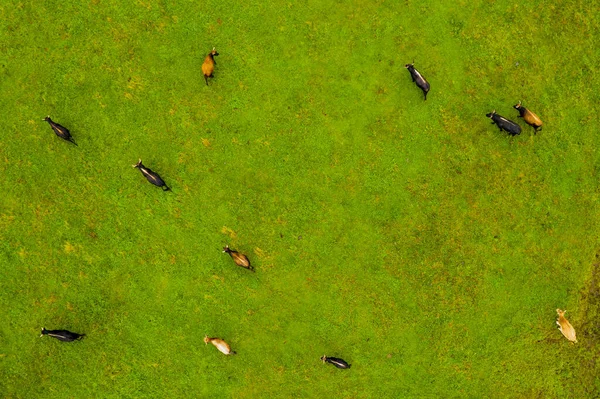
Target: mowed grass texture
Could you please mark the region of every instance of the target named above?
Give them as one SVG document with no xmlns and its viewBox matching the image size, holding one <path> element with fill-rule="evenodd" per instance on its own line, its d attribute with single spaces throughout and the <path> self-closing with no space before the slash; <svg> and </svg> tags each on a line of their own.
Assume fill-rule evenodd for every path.
<svg viewBox="0 0 600 399">
<path fill-rule="evenodd" d="M 0 393 L 6 398 L 177 398 L 182 397 L 291 398 L 597 398 L 600 394 L 598 351 L 600 305 L 596 259 L 599 248 L 598 126 L 600 75 L 598 2 L 367 1 L 169 2 L 99 0 L 24 2 L 8 0 L 0 4 L 0 107 L 2 118 L 0 228 Z M 544 120 L 544 129 L 536 136 L 511 107 L 520 100 Z M 484 116 L 493 110 L 523 126 L 523 134 L 511 139 Z M 173 192 L 161 192 L 130 166 L 139 159 L 162 176 Z M 573 345 L 561 336 L 555 323 L 557 306 L 566 310 L 580 342 Z M 88 334 L 82 341 L 69 344 L 38 335 L 42 327 Z M 426 103 L 403 65 L 411 61 L 432 85 Z M 249 256 L 257 273 L 239 268 L 220 250 L 227 244 Z M 79 147 L 58 139 L 42 119 L 47 115 L 70 129 Z M 200 66 L 213 45 L 219 52 L 214 77 L 206 88 Z M 205 334 L 225 339 L 238 354 L 229 358 L 201 342 Z M 319 361 L 322 354 L 344 358 L 353 368 L 341 371 Z"/>
</svg>

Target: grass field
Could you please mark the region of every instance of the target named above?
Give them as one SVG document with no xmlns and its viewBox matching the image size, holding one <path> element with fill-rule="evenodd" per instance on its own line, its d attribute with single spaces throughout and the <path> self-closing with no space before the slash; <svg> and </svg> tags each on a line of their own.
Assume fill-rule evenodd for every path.
<svg viewBox="0 0 600 399">
<path fill-rule="evenodd" d="M 6 398 L 596 398 L 600 397 L 600 276 L 599 137 L 596 119 L 600 112 L 600 1 L 509 1 L 229 1 L 5 0 L 0 5 L 0 109 L 2 116 L 0 233 L 0 396 Z M 519 118 L 524 133 L 511 139 L 484 116 L 493 110 L 515 121 L 519 99 L 543 119 L 545 128 L 537 134 Z M 161 192 L 130 166 L 140 159 L 164 178 L 173 192 Z M 579 337 L 576 345 L 565 340 L 555 326 L 557 306 L 565 310 Z M 38 335 L 41 327 L 86 333 L 85 339 L 71 344 Z M 199 70 L 205 55 L 215 45 L 220 54 L 214 76 L 207 88 Z M 427 102 L 412 82 L 404 64 L 412 61 L 432 85 Z M 257 270 L 254 274 L 236 266 L 221 250 L 226 244 L 248 255 Z M 58 139 L 42 118 L 48 115 L 70 129 L 79 147 Z M 229 358 L 201 341 L 205 335 L 224 338 L 238 354 Z M 342 371 L 319 361 L 323 354 L 345 358 L 353 367 Z"/>
</svg>

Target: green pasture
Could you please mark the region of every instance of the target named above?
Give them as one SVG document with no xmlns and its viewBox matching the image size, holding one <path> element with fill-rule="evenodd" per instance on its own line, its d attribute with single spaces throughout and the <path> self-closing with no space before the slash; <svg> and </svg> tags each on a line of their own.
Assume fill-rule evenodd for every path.
<svg viewBox="0 0 600 399">
<path fill-rule="evenodd" d="M 447 1 L 319 0 L 299 1 L 5 0 L 0 3 L 0 177 L 0 398 L 575 398 L 600 398 L 600 208 L 599 203 L 600 1 Z M 493 110 L 523 126 L 523 134 L 510 139 L 484 116 Z M 520 100 L 544 120 L 544 128 L 536 136 L 511 107 Z M 162 176 L 173 191 L 164 193 L 131 167 L 139 159 Z M 580 342 L 571 345 L 556 328 L 556 308 L 565 309 Z M 82 342 L 66 343 L 38 335 L 42 327 L 86 333 Z M 426 102 L 403 66 L 411 61 L 432 85 Z M 257 273 L 238 268 L 221 249 L 227 244 L 249 256 Z M 215 46 L 220 54 L 208 88 L 200 72 L 203 58 Z M 70 129 L 78 147 L 59 139 L 42 119 L 47 115 Z M 206 334 L 225 339 L 238 354 L 227 357 L 201 341 Z M 318 360 L 323 355 L 341 357 L 353 365 L 350 370 L 339 370 Z"/>
</svg>

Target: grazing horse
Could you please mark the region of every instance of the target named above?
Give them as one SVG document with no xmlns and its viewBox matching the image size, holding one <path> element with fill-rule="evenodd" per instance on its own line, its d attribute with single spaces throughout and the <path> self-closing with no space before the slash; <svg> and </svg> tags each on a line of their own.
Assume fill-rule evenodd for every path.
<svg viewBox="0 0 600 399">
<path fill-rule="evenodd" d="M 205 344 L 211 343 L 213 345 L 221 352 L 226 355 L 234 355 L 237 353 L 233 351 L 232 351 L 229 345 L 223 340 L 219 338 L 211 338 L 207 336 L 205 336 L 204 340 Z"/>
<path fill-rule="evenodd" d="M 513 136 L 521 134 L 521 127 L 517 124 L 501 116 L 494 111 L 485 115 L 492 120 L 492 124 L 496 124 L 499 127 L 500 131 L 506 131 L 509 135 Z"/>
<path fill-rule="evenodd" d="M 513 106 L 519 113 L 519 117 L 522 117 L 526 123 L 534 128 L 534 135 L 537 131 L 542 129 L 543 122 L 541 120 L 536 114 L 521 105 L 521 100 L 519 103 Z"/>
<path fill-rule="evenodd" d="M 251 265 L 249 260 L 247 256 L 229 248 L 229 246 L 227 246 L 223 248 L 223 252 L 229 254 L 234 261 L 236 265 L 247 269 L 254 272 L 255 271 L 253 266 Z"/>
<path fill-rule="evenodd" d="M 418 87 L 423 91 L 424 95 L 424 100 L 426 100 L 427 94 L 428 93 L 430 89 L 430 85 L 427 81 L 414 67 L 414 60 L 412 64 L 406 64 L 405 66 L 409 71 L 411 75 L 412 81 L 415 82 Z"/>
<path fill-rule="evenodd" d="M 71 135 L 69 130 L 65 127 L 51 120 L 50 116 L 46 116 L 43 121 L 47 121 L 56 135 L 61 138 L 74 144 L 77 146 Z"/>
<path fill-rule="evenodd" d="M 214 57 L 219 55 L 219 54 L 213 46 L 213 50 L 206 56 L 204 61 L 202 65 L 202 69 L 205 80 L 206 81 L 206 85 L 208 85 L 208 77 L 213 77 L 214 67 L 216 64 L 216 60 L 215 62 Z"/>
<path fill-rule="evenodd" d="M 143 165 L 141 159 L 139 159 L 138 163 L 132 166 L 139 169 L 140 171 L 146 178 L 152 184 L 163 188 L 163 191 L 169 191 L 170 189 L 159 175 Z"/>
<path fill-rule="evenodd" d="M 47 335 L 54 338 L 64 342 L 71 342 L 77 340 L 79 340 L 86 335 L 84 334 L 80 334 L 71 332 L 67 330 L 49 330 L 42 328 L 40 337 Z"/>
<path fill-rule="evenodd" d="M 332 364 L 336 367 L 342 369 L 348 369 L 352 366 L 342 359 L 333 357 L 328 357 L 324 355 L 321 359 L 324 363 L 326 362 Z"/>
</svg>

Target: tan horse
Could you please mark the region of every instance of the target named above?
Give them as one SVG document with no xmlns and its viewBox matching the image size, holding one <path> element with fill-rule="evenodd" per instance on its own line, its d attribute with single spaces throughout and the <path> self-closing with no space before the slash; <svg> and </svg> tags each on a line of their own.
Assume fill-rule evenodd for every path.
<svg viewBox="0 0 600 399">
<path fill-rule="evenodd" d="M 521 100 L 519 103 L 513 106 L 519 113 L 519 117 L 522 117 L 526 123 L 534 128 L 535 134 L 537 131 L 542 129 L 543 122 L 536 114 L 521 105 Z"/>
<path fill-rule="evenodd" d="M 574 343 L 577 342 L 575 330 L 568 320 L 564 316 L 567 310 L 563 311 L 557 308 L 558 319 L 556 323 L 559 327 L 559 329 L 564 336 L 570 341 Z"/>
<path fill-rule="evenodd" d="M 249 260 L 247 256 L 229 248 L 229 246 L 227 246 L 223 248 L 223 252 L 229 254 L 234 261 L 236 265 L 247 269 L 254 272 L 254 267 L 251 265 Z"/>
<path fill-rule="evenodd" d="M 213 77 L 214 67 L 216 64 L 214 57 L 219 55 L 219 53 L 213 47 L 213 50 L 206 56 L 204 61 L 202 65 L 202 71 L 205 78 L 206 84 L 207 86 L 208 84 L 208 77 Z"/>
<path fill-rule="evenodd" d="M 229 345 L 223 340 L 219 338 L 211 338 L 207 336 L 205 336 L 204 340 L 205 344 L 208 344 L 209 342 L 215 346 L 219 351 L 226 355 L 233 355 L 237 353 L 233 351 L 232 351 Z"/>
</svg>

